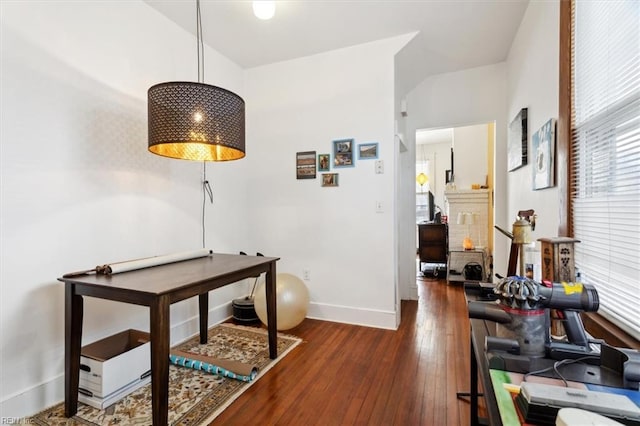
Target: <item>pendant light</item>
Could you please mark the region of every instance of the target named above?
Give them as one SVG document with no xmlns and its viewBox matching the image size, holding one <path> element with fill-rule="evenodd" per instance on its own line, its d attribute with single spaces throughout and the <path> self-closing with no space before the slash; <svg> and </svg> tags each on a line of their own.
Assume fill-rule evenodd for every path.
<svg viewBox="0 0 640 426">
<path fill-rule="evenodd" d="M 202 38 L 202 29 L 200 7 L 200 0 L 196 0 L 198 63 L 198 82 L 187 82 L 181 81 L 160 83 L 153 86 L 148 90 L 148 150 L 155 154 L 171 158 L 201 161 L 224 161 L 240 159 L 245 156 L 245 106 L 242 98 L 229 90 L 204 83 L 204 46 Z"/>
<path fill-rule="evenodd" d="M 423 185 L 427 183 L 428 182 L 428 178 L 426 174 L 422 172 L 418 174 L 416 178 L 416 182 L 421 186 L 421 192 L 423 192 L 423 188 L 422 190 Z"/>
<path fill-rule="evenodd" d="M 429 179 L 428 180 L 428 176 L 423 172 L 420 172 L 416 177 L 416 181 L 421 187 L 421 194 L 423 191 L 423 185 L 427 183 Z M 421 146 L 421 157 L 420 159 L 421 167 L 426 167 L 425 165 L 427 161 L 426 159 L 424 143 Z"/>
</svg>

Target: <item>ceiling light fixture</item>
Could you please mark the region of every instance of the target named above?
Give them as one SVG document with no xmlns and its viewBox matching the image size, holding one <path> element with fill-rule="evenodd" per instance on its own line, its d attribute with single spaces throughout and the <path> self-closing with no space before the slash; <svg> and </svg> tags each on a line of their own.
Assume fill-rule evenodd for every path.
<svg viewBox="0 0 640 426">
<path fill-rule="evenodd" d="M 155 154 L 171 158 L 201 161 L 224 161 L 240 159 L 245 156 L 245 104 L 241 97 L 228 90 L 204 83 L 204 51 L 200 7 L 200 0 L 196 0 L 198 82 L 185 82 L 181 81 L 160 83 L 151 87 L 148 91 L 148 150 Z"/>
<path fill-rule="evenodd" d="M 252 2 L 253 11 L 256 17 L 262 20 L 267 20 L 271 19 L 274 15 L 276 6 L 275 1 L 258 0 Z"/>
</svg>

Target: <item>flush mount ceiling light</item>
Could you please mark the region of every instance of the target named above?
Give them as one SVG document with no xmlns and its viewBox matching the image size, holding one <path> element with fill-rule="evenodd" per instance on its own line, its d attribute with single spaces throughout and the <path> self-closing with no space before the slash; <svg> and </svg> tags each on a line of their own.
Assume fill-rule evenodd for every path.
<svg viewBox="0 0 640 426">
<path fill-rule="evenodd" d="M 181 81 L 161 83 L 153 86 L 148 90 L 148 148 L 151 153 L 171 158 L 202 161 L 225 161 L 239 159 L 245 157 L 245 106 L 242 98 L 229 90 L 204 83 L 204 45 L 202 39 L 202 28 L 200 10 L 200 0 L 196 0 L 198 59 L 198 82 L 185 82 Z"/>
<path fill-rule="evenodd" d="M 253 11 L 256 17 L 263 20 L 269 20 L 274 16 L 275 12 L 275 1 L 256 0 L 252 2 Z"/>
</svg>

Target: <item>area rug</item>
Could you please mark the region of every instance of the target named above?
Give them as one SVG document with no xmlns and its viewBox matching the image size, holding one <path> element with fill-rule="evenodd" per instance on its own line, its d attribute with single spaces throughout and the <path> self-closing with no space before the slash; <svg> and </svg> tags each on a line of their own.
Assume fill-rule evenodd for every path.
<svg viewBox="0 0 640 426">
<path fill-rule="evenodd" d="M 254 327 L 239 326 L 231 324 L 221 324 L 210 328 L 208 335 L 208 345 L 199 345 L 197 336 L 178 346 L 179 350 L 195 352 L 212 357 L 229 359 L 255 365 L 259 368 L 258 376 L 251 382 L 244 382 L 215 375 L 192 369 L 170 365 L 169 382 L 169 409 L 168 418 L 170 426 L 205 425 L 209 423 L 272 367 L 302 341 L 298 338 L 278 333 L 277 345 L 279 357 L 275 360 L 270 360 L 268 353 L 268 335 L 266 330 Z M 102 411 L 79 402 L 77 414 L 69 419 L 64 417 L 64 402 L 50 408 L 28 419 L 29 423 L 40 425 L 117 425 L 121 426 L 138 425 L 148 425 L 152 424 L 151 397 L 151 387 L 149 383 Z"/>
</svg>

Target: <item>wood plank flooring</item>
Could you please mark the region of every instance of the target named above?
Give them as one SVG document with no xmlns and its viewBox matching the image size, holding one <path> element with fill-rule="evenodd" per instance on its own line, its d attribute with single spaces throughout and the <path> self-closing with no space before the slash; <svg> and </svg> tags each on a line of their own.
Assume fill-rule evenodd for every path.
<svg viewBox="0 0 640 426">
<path fill-rule="evenodd" d="M 307 319 L 301 325 L 287 332 L 303 339 L 302 343 L 244 393 L 211 424 L 220 425 L 469 425 L 469 403 L 456 398 L 456 391 L 469 391 L 469 325 L 463 291 L 461 285 L 446 285 L 445 281 L 418 279 L 419 301 L 402 301 L 402 322 L 398 330 L 394 331 Z"/>
</svg>

